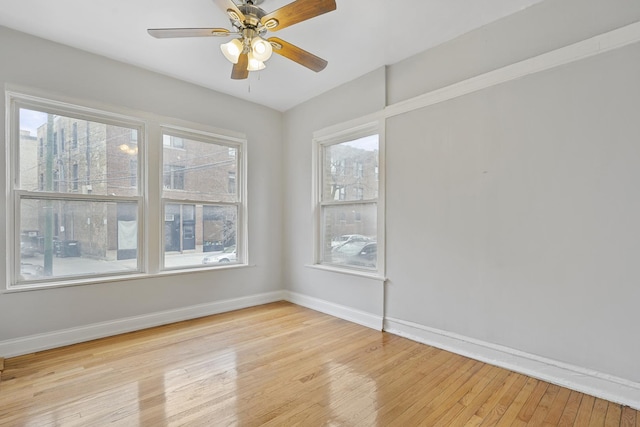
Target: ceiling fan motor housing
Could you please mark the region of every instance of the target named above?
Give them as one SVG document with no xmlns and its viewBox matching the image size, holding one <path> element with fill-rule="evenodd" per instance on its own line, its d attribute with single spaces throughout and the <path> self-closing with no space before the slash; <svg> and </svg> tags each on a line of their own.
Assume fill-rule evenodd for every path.
<svg viewBox="0 0 640 427">
<path fill-rule="evenodd" d="M 257 28 L 259 27 L 263 27 L 260 21 L 266 14 L 264 10 L 256 6 L 249 4 L 238 6 L 238 9 L 244 14 L 245 18 L 244 25 Z"/>
</svg>

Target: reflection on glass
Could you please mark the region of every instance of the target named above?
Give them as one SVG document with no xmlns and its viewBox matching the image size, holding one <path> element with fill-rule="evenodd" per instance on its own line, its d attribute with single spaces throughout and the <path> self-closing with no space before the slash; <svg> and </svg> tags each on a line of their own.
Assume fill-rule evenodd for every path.
<svg viewBox="0 0 640 427">
<path fill-rule="evenodd" d="M 168 269 L 201 266 L 205 264 L 232 263 L 241 261 L 236 256 L 236 244 L 238 207 L 232 206 L 200 205 L 167 203 L 164 209 L 164 266 Z"/>
<path fill-rule="evenodd" d="M 378 178 L 377 174 L 378 160 L 378 135 L 372 135 L 352 141 L 326 146 L 323 151 L 323 201 L 343 201 L 370 200 L 378 197 Z"/>
<path fill-rule="evenodd" d="M 235 202 L 238 196 L 236 182 L 237 162 L 236 151 L 228 146 L 205 142 L 163 134 L 163 197 L 167 198 L 190 199 L 225 202 Z"/>
<path fill-rule="evenodd" d="M 377 244 L 376 240 L 377 220 L 377 212 L 375 203 L 366 203 L 362 204 L 347 204 L 328 206 L 323 206 L 323 263 L 345 265 L 375 270 L 377 265 Z"/>
<path fill-rule="evenodd" d="M 19 111 L 20 141 L 19 148 L 19 189 L 35 192 L 40 191 L 102 195 L 131 196 L 138 194 L 138 178 L 137 174 L 138 154 L 138 131 L 133 129 L 22 108 Z"/>
<path fill-rule="evenodd" d="M 62 278 L 139 271 L 137 260 L 138 232 L 137 204 L 130 203 L 21 199 L 20 207 L 20 281 L 26 282 L 39 279 Z"/>
</svg>

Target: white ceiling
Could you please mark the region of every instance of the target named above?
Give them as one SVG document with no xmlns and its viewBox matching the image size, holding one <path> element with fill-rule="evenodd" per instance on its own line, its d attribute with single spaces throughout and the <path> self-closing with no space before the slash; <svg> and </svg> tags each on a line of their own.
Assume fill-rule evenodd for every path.
<svg viewBox="0 0 640 427">
<path fill-rule="evenodd" d="M 218 46 L 227 39 L 212 37 L 202 38 L 154 39 L 146 33 L 147 28 L 179 27 L 231 27 L 226 14 L 211 0 L 2 0 L 1 25 L 164 74 L 283 111 L 317 95 L 385 65 L 392 64 L 476 28 L 525 8 L 542 0 L 409 0 L 402 2 L 383 0 L 337 0 L 337 10 L 281 30 L 275 35 L 327 60 L 329 64 L 323 72 L 315 73 L 277 54 L 267 62 L 267 68 L 260 72 L 252 72 L 247 80 L 235 81 L 230 79 L 231 65 L 223 56 Z M 259 6 L 269 13 L 293 0 L 266 0 Z"/>
</svg>

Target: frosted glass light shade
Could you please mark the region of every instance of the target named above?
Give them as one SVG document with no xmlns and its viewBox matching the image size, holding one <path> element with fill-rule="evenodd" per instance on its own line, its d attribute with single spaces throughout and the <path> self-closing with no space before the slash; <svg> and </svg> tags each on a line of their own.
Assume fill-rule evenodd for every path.
<svg viewBox="0 0 640 427">
<path fill-rule="evenodd" d="M 224 55 L 231 63 L 236 64 L 238 61 L 239 57 L 243 50 L 242 43 L 238 39 L 234 39 L 220 46 L 221 50 Z"/>
<path fill-rule="evenodd" d="M 258 71 L 263 69 L 266 68 L 265 64 L 261 61 L 257 59 L 256 58 L 252 53 L 249 53 L 248 58 L 248 63 L 247 70 L 250 71 Z"/>
<path fill-rule="evenodd" d="M 271 44 L 267 41 L 259 37 L 256 37 L 251 40 L 252 51 L 254 58 L 259 61 L 267 61 L 271 57 L 272 53 L 272 48 Z"/>
</svg>

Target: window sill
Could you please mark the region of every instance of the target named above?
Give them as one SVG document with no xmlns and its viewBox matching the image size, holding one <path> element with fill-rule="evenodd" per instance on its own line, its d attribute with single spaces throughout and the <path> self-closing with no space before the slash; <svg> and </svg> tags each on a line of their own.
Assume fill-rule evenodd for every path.
<svg viewBox="0 0 640 427">
<path fill-rule="evenodd" d="M 15 285 L 0 290 L 0 294 L 7 294 L 34 291 L 38 291 L 68 287 L 83 286 L 106 283 L 121 282 L 136 280 L 154 279 L 159 277 L 180 275 L 198 273 L 209 273 L 215 271 L 223 271 L 254 267 L 256 265 L 242 264 L 230 264 L 230 265 L 207 267 L 166 270 L 151 274 L 149 273 L 142 273 L 124 274 L 120 276 L 114 276 L 98 278 L 81 278 L 73 280 L 55 281 L 48 283 L 39 282 L 30 284 Z"/>
<path fill-rule="evenodd" d="M 350 275 L 364 278 L 382 282 L 383 283 L 389 280 L 384 276 L 379 275 L 377 272 L 370 272 L 352 269 L 341 268 L 334 266 L 319 264 L 306 264 L 305 267 L 311 268 L 323 271 Z"/>
</svg>

